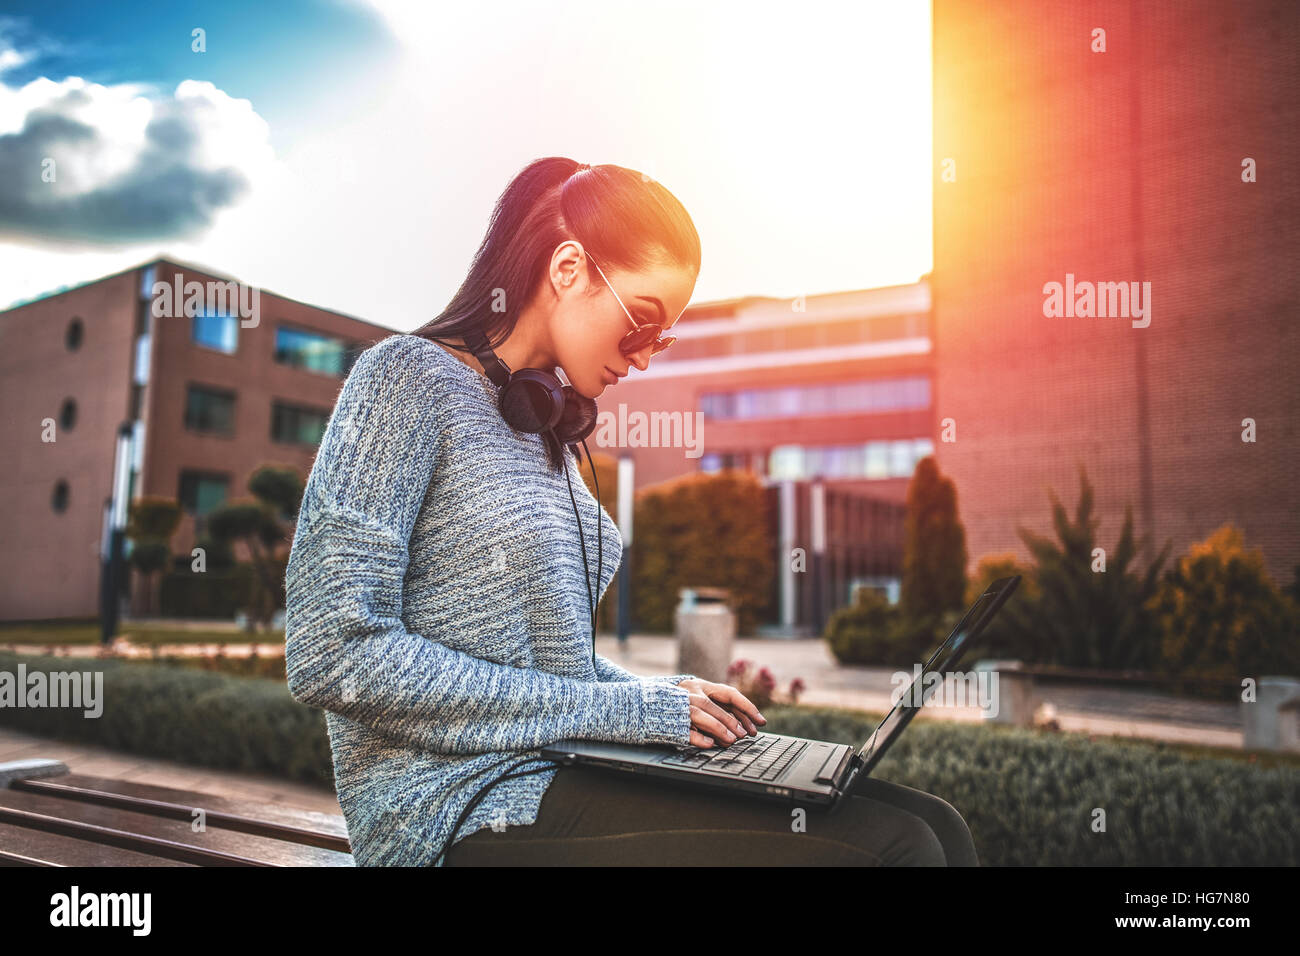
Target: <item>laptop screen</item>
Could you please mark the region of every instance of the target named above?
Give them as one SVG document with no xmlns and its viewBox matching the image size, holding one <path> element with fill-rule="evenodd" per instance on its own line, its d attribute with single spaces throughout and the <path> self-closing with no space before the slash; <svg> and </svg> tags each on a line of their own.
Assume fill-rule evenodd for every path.
<svg viewBox="0 0 1300 956">
<path fill-rule="evenodd" d="M 926 674 L 933 672 L 943 673 L 953 665 L 964 651 L 969 640 L 985 617 L 990 605 L 1006 590 L 1009 579 L 1002 579 L 992 584 L 974 603 L 954 628 L 947 640 L 934 652 L 913 681 L 899 697 L 897 702 L 880 723 L 860 752 L 863 761 L 869 761 L 874 753 L 881 756 L 906 723 L 920 708 Z"/>
</svg>

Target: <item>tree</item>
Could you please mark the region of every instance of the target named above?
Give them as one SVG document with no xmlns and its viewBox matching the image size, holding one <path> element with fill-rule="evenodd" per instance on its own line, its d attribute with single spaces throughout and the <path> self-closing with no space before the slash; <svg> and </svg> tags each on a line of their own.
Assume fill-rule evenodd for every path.
<svg viewBox="0 0 1300 956">
<path fill-rule="evenodd" d="M 241 540 L 247 548 L 255 571 L 254 586 L 249 609 L 249 630 L 255 622 L 265 628 L 274 612 L 283 583 L 284 558 L 277 553 L 279 547 L 290 539 L 281 519 L 296 517 L 304 489 L 303 481 L 295 469 L 264 465 L 255 471 L 247 484 L 254 497 L 229 501 L 209 514 L 207 523 L 208 533 L 214 539 L 227 545 Z"/>
<path fill-rule="evenodd" d="M 126 536 L 133 542 L 130 563 L 144 576 L 145 612 L 154 613 L 157 609 L 155 572 L 167 569 L 171 551 L 169 541 L 179 524 L 182 511 L 175 500 L 162 497 L 142 496 L 129 504 Z"/>
<path fill-rule="evenodd" d="M 1019 527 L 1018 533 L 1037 562 L 1035 575 L 1040 592 L 1032 616 L 1038 639 L 1037 661 L 1079 667 L 1119 669 L 1150 669 L 1157 664 L 1158 649 L 1152 616 L 1146 605 L 1159 585 L 1160 570 L 1168 554 L 1170 542 L 1141 574 L 1128 571 L 1140 548 L 1133 536 L 1132 506 L 1127 506 L 1118 544 L 1110 550 L 1099 549 L 1095 540 L 1099 520 L 1092 517 L 1094 494 L 1083 467 L 1079 467 L 1081 490 L 1073 522 L 1050 490 L 1054 528 L 1060 544 Z"/>
<path fill-rule="evenodd" d="M 942 476 L 932 455 L 919 461 L 907 491 L 904 530 L 903 572 L 900 605 L 905 616 L 914 619 L 936 617 L 945 611 L 962 609 L 966 582 L 965 571 L 967 556 L 964 530 L 958 518 L 956 489 L 951 479 Z"/>
</svg>

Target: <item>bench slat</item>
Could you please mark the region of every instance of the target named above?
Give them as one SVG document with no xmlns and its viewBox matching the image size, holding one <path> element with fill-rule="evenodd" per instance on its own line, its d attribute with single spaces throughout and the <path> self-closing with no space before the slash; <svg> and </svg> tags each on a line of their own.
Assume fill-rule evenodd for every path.
<svg viewBox="0 0 1300 956">
<path fill-rule="evenodd" d="M 189 821 L 195 808 L 203 808 L 207 826 L 229 829 L 347 853 L 352 852 L 343 816 L 211 795 L 186 790 L 72 773 L 53 777 L 33 778 L 16 781 L 11 789 L 77 800 Z"/>
<path fill-rule="evenodd" d="M 119 867 L 189 867 L 193 864 L 109 845 L 92 842 L 56 833 L 0 822 L 0 866 Z"/>
<path fill-rule="evenodd" d="M 0 791 L 0 822 L 48 831 L 200 865 L 252 866 L 353 866 L 350 854 L 216 827 L 207 827 L 206 832 L 194 833 L 188 820 L 179 820 L 77 800 L 66 799 L 30 792 L 12 787 Z"/>
</svg>

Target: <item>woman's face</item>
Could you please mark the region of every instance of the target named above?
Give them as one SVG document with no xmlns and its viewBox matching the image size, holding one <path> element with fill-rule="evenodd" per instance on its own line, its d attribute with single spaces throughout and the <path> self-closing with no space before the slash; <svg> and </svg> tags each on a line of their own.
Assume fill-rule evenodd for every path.
<svg viewBox="0 0 1300 956">
<path fill-rule="evenodd" d="M 619 343 L 634 327 L 627 313 L 639 324 L 654 323 L 668 328 L 659 335 L 669 335 L 692 296 L 697 273 L 676 263 L 657 266 L 642 272 L 625 272 L 599 263 L 599 270 L 588 256 L 576 254 L 560 271 L 560 301 L 552 317 L 551 333 L 558 363 L 576 392 L 594 400 L 634 366 L 645 371 L 651 359 L 651 344 L 628 356 L 619 351 Z"/>
</svg>

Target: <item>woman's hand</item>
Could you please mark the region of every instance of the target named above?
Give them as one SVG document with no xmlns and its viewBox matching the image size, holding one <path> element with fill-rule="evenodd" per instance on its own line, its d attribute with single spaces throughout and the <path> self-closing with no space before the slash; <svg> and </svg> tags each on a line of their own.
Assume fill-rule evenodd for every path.
<svg viewBox="0 0 1300 956">
<path fill-rule="evenodd" d="M 676 685 L 689 691 L 691 724 L 690 741 L 692 745 L 703 748 L 712 747 L 717 739 L 725 746 L 748 734 L 757 735 L 758 731 L 755 722 L 766 725 L 766 720 L 752 702 L 732 686 L 698 679 L 686 679 Z"/>
</svg>

